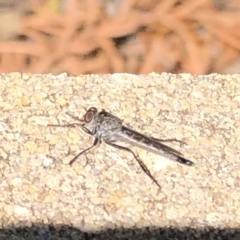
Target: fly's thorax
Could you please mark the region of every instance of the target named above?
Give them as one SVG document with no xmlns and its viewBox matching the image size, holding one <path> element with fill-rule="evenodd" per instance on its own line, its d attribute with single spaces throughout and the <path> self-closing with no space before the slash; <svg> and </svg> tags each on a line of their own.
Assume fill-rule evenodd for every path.
<svg viewBox="0 0 240 240">
<path fill-rule="evenodd" d="M 95 130 L 96 130 L 95 135 L 98 138 L 100 138 L 104 141 L 111 141 L 115 140 L 115 137 L 120 130 L 121 132 L 122 122 L 123 121 L 118 121 L 120 120 L 111 116 L 105 116 L 100 123 L 98 123 Z"/>
<path fill-rule="evenodd" d="M 104 133 L 103 132 L 115 131 L 120 130 L 122 126 L 122 122 L 121 122 L 117 119 L 109 117 L 105 117 L 103 121 L 99 125 L 98 124 L 97 131 Z"/>
</svg>

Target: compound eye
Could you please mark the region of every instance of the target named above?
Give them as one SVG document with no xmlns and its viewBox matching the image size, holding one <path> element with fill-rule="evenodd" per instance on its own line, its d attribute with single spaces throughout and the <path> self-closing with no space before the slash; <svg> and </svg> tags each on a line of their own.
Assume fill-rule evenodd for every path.
<svg viewBox="0 0 240 240">
<path fill-rule="evenodd" d="M 93 107 L 91 108 L 87 111 L 87 112 L 84 117 L 84 121 L 87 123 L 90 123 L 93 119 L 96 113 L 97 113 L 97 109 Z"/>
</svg>

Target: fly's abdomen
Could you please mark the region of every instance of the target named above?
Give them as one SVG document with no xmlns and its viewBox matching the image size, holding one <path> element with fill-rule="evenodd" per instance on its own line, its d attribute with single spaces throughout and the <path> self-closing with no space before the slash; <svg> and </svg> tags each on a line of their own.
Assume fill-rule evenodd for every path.
<svg viewBox="0 0 240 240">
<path fill-rule="evenodd" d="M 190 166 L 194 165 L 195 164 L 191 161 L 180 156 L 177 156 L 176 159 L 176 161 L 182 164 Z"/>
<path fill-rule="evenodd" d="M 163 144 L 159 141 L 153 140 L 150 138 L 144 135 L 124 126 L 122 126 L 122 131 L 118 133 L 119 139 L 120 140 L 128 142 L 134 145 L 144 149 L 148 151 L 155 152 L 153 153 L 159 154 L 168 158 L 175 161 L 188 166 L 192 166 L 194 163 L 191 161 L 181 156 L 182 154 L 178 151 L 168 146 Z"/>
</svg>

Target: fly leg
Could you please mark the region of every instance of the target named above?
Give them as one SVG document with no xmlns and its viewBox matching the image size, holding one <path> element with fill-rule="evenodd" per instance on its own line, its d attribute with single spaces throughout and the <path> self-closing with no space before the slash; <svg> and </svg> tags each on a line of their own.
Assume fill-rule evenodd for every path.
<svg viewBox="0 0 240 240">
<path fill-rule="evenodd" d="M 58 124 L 54 125 L 56 124 L 49 124 L 46 126 L 51 127 L 61 127 L 66 128 L 64 127 L 69 128 L 80 127 L 82 130 L 91 135 L 94 135 L 94 133 L 87 129 L 84 125 L 85 124 L 75 123 L 70 123 L 72 124 L 68 124 L 62 125 Z"/>
<path fill-rule="evenodd" d="M 86 149 L 82 151 L 78 154 L 70 161 L 69 165 L 71 165 L 72 167 L 72 165 L 77 159 L 77 158 L 81 157 L 79 156 L 81 155 L 97 146 L 98 144 L 99 146 L 100 142 L 98 138 L 95 138 L 93 145 Z M 87 161 L 86 166 L 88 162 L 89 161 Z"/>
<path fill-rule="evenodd" d="M 62 125 L 58 124 L 49 124 L 46 126 L 51 127 L 60 127 L 73 128 L 79 126 L 81 127 L 82 125 L 79 123 L 73 123 L 69 124 Z"/>
<path fill-rule="evenodd" d="M 131 153 L 137 161 L 142 169 L 153 181 L 159 188 L 160 190 L 161 188 L 161 186 L 160 185 L 150 172 L 147 167 L 136 155 L 132 150 L 126 147 L 115 144 L 109 141 L 104 142 L 109 145 L 118 149 L 126 151 Z"/>
<path fill-rule="evenodd" d="M 94 132 L 92 132 L 85 127 L 84 124 L 76 123 L 70 123 L 72 124 L 59 125 L 61 124 L 54 125 L 56 124 L 49 124 L 46 126 L 53 127 L 65 127 L 70 128 L 79 127 L 87 133 L 91 135 L 94 135 Z M 98 138 L 95 138 L 94 142 L 92 146 L 82 151 L 76 156 L 71 160 L 69 164 L 71 165 L 76 161 L 79 156 L 93 148 L 97 146 L 100 142 Z M 75 120 L 79 120 L 81 119 L 77 119 Z"/>
</svg>

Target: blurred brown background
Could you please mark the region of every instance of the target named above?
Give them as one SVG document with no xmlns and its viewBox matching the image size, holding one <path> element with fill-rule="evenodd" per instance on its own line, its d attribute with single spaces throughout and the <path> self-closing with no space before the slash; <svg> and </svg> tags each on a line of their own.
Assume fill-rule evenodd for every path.
<svg viewBox="0 0 240 240">
<path fill-rule="evenodd" d="M 224 73 L 240 73 L 240 67 L 240 0 L 234 0 L 109 0 L 0 0 L 0 72 L 6 73 L 15 71 L 37 73 L 56 73 L 66 72 L 70 74 L 104 73 L 125 72 L 140 74 L 140 73 L 161 72 L 165 71 L 175 73 L 188 72 L 194 74 L 205 74 L 213 72 Z"/>
</svg>

